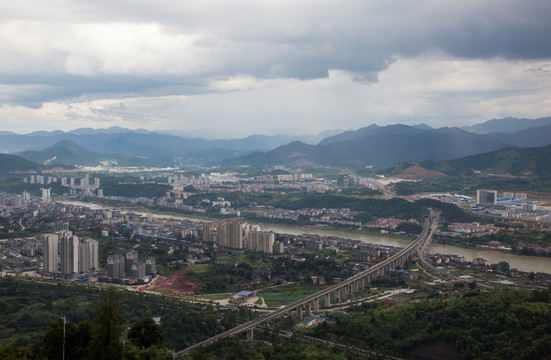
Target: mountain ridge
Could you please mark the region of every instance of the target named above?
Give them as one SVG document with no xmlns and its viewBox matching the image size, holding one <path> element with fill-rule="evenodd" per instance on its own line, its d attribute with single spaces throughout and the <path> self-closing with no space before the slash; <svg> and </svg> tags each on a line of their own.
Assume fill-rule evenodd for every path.
<svg viewBox="0 0 551 360">
<path fill-rule="evenodd" d="M 551 125 L 551 117 L 546 117 L 534 119 L 517 118 L 511 117 L 505 117 L 507 118 L 493 119 L 478 124 L 460 127 L 461 129 L 479 134 L 500 133 L 511 133 L 542 126 Z"/>
<path fill-rule="evenodd" d="M 429 160 L 437 161 L 457 158 L 507 147 L 508 145 L 496 139 L 486 136 L 467 132 L 457 128 L 423 129 L 400 124 L 381 127 L 374 125 L 328 138 L 316 145 L 307 146 L 303 143 L 295 142 L 282 146 L 265 153 L 256 152 L 247 156 L 229 161 L 226 163 L 258 166 L 263 165 L 280 165 L 295 166 L 298 162 L 315 164 L 320 166 L 347 167 L 353 169 L 359 169 L 369 166 L 376 168 L 385 168 L 397 162 L 410 160 L 414 159 L 418 161 Z"/>
</svg>

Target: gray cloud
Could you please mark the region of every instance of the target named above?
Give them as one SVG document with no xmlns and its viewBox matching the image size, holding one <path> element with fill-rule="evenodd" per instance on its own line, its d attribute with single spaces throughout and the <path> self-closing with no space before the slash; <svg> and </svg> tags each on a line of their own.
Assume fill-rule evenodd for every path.
<svg viewBox="0 0 551 360">
<path fill-rule="evenodd" d="M 381 73 L 398 59 L 438 55 L 462 59 L 485 59 L 506 58 L 520 61 L 551 58 L 551 20 L 551 2 L 544 0 L 524 2 L 510 0 L 446 1 L 425 0 L 415 1 L 387 1 L 344 0 L 339 2 L 318 0 L 261 2 L 254 0 L 184 2 L 177 0 L 158 2 L 144 0 L 112 1 L 103 0 L 83 2 L 60 0 L 54 8 L 41 0 L 6 3 L 0 17 L 0 84 L 5 90 L 0 96 L 0 104 L 39 108 L 43 102 L 91 101 L 104 98 L 147 97 L 208 94 L 223 91 L 210 86 L 213 82 L 230 79 L 237 76 L 249 76 L 259 79 L 298 79 L 303 81 L 328 78 L 330 70 L 340 70 L 351 73 L 353 80 L 364 83 L 376 83 Z"/>
</svg>

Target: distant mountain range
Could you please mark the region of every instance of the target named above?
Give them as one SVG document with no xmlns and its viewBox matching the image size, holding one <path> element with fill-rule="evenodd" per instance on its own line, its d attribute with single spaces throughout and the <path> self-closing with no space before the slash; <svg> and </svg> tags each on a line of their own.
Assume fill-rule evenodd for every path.
<svg viewBox="0 0 551 360">
<path fill-rule="evenodd" d="M 327 132 L 316 136 L 304 135 L 293 136 L 285 135 L 254 135 L 241 139 L 229 139 L 209 140 L 197 138 L 188 138 L 144 130 L 132 130 L 116 127 L 112 127 L 108 129 L 95 129 L 84 128 L 66 132 L 58 131 L 48 132 L 42 131 L 21 135 L 8 132 L 0 132 L 0 152 L 9 153 L 15 153 L 31 151 L 42 151 L 62 140 L 69 140 L 89 151 L 127 156 L 126 161 L 132 162 L 132 157 L 154 159 L 156 165 L 174 165 L 175 159 L 179 165 L 198 164 L 203 165 L 226 159 L 245 155 L 254 151 L 267 151 L 279 146 L 299 139 L 310 142 L 317 142 L 327 135 L 335 132 Z M 24 156 L 34 158 L 42 158 L 35 154 L 28 153 Z M 90 154 L 86 158 L 93 158 Z"/>
<path fill-rule="evenodd" d="M 508 117 L 509 118 L 494 119 L 475 125 L 462 127 L 463 130 L 479 134 L 502 133 L 512 133 L 524 130 L 545 126 L 551 125 L 551 117 L 540 118 L 536 119 L 523 119 Z"/>
<path fill-rule="evenodd" d="M 309 145 L 298 142 L 293 142 L 265 153 L 257 152 L 236 159 L 226 160 L 227 164 L 245 164 L 260 167 L 264 166 L 283 165 L 291 167 L 318 166 L 344 167 L 357 170 L 367 167 L 381 169 L 402 161 L 440 161 L 458 159 L 466 156 L 484 153 L 510 147 L 531 147 L 551 144 L 551 118 L 532 120 L 507 118 L 486 122 L 483 128 L 489 131 L 496 129 L 504 129 L 508 131 L 480 134 L 457 128 L 443 128 L 435 129 L 423 124 L 414 126 L 400 125 L 377 126 L 373 125 L 353 131 L 347 131 L 324 139 L 317 145 Z"/>
<path fill-rule="evenodd" d="M 358 170 L 367 168 L 384 169 L 395 163 L 407 161 L 446 161 L 511 147 L 524 148 L 551 144 L 551 117 L 532 120 L 508 118 L 491 120 L 481 124 L 463 128 L 443 128 L 435 129 L 425 124 L 411 126 L 398 124 L 385 126 L 372 125 L 353 131 L 334 130 L 314 136 L 266 135 L 253 135 L 240 139 L 227 139 L 209 140 L 198 138 L 190 138 L 140 129 L 132 130 L 116 127 L 105 129 L 82 128 L 67 132 L 58 131 L 48 132 L 41 131 L 23 135 L 0 131 L 0 152 L 19 153 L 27 159 L 41 164 L 86 165 L 95 165 L 106 160 L 123 166 L 142 165 L 168 166 L 240 165 L 251 165 L 259 167 L 282 165 L 293 167 L 307 167 L 326 166 Z"/>
<path fill-rule="evenodd" d="M 458 128 L 425 129 L 403 125 L 391 125 L 383 127 L 372 125 L 352 132 L 346 132 L 323 140 L 317 145 L 309 145 L 299 142 L 294 142 L 265 153 L 257 152 L 244 157 L 226 161 L 231 164 L 245 164 L 257 166 L 284 165 L 292 167 L 299 167 L 316 165 L 320 166 L 343 167 L 354 169 L 359 169 L 367 167 L 384 168 L 394 163 L 409 160 L 421 161 L 426 160 L 432 160 L 436 161 L 459 158 L 470 155 L 492 151 L 509 146 L 501 141 L 488 136 L 480 135 L 464 131 Z"/>
</svg>

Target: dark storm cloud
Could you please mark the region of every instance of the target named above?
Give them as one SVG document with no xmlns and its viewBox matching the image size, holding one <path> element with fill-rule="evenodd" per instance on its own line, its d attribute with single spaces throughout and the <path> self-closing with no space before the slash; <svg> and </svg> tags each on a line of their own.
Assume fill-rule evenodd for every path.
<svg viewBox="0 0 551 360">
<path fill-rule="evenodd" d="M 549 60 L 551 56 L 551 1 L 476 0 L 470 1 L 412 0 L 341 0 L 251 0 L 153 1 L 149 0 L 89 1 L 57 0 L 54 6 L 42 0 L 22 0 L 4 4 L 0 17 L 0 113 L 14 130 L 19 120 L 30 126 L 50 114 L 49 128 L 59 128 L 59 116 L 66 116 L 65 128 L 77 127 L 79 117 L 89 126 L 96 121 L 129 121 L 139 119 L 143 127 L 153 120 L 160 122 L 152 126 L 172 126 L 177 123 L 205 128 L 210 125 L 226 133 L 225 122 L 239 124 L 244 128 L 267 126 L 285 119 L 291 127 L 304 118 L 304 128 L 323 126 L 320 130 L 330 128 L 335 119 L 354 119 L 350 126 L 363 126 L 366 118 L 386 121 L 425 118 L 475 121 L 482 114 L 530 116 L 548 116 Z"/>
<path fill-rule="evenodd" d="M 41 3 L 35 11 L 23 12 L 13 4 L 0 19 L 6 23 L 25 17 L 34 23 L 42 21 L 44 31 L 48 33 L 49 25 L 62 32 L 68 21 L 75 21 L 74 25 L 93 23 L 141 24 L 148 23 L 160 24 L 164 33 L 160 37 L 205 32 L 194 44 L 194 49 L 206 53 L 210 63 L 195 70 L 165 74 L 165 67 L 181 66 L 176 55 L 173 61 L 154 63 L 147 69 L 138 68 L 121 75 L 120 69 L 127 69 L 124 63 L 110 72 L 105 64 L 111 39 L 108 32 L 98 47 L 98 53 L 82 54 L 79 49 L 89 45 L 70 43 L 86 40 L 86 36 L 73 39 L 69 36 L 62 45 L 41 44 L 42 52 L 32 49 L 5 60 L 3 84 L 29 84 L 33 90 L 3 97 L 3 101 L 24 104 L 96 94 L 166 94 L 173 92 L 192 94 L 201 92 L 198 87 L 208 85 L 210 80 L 244 74 L 260 78 L 286 78 L 311 79 L 327 77 L 331 68 L 355 73 L 357 79 L 375 81 L 379 72 L 386 69 L 396 56 L 414 57 L 421 54 L 439 52 L 462 58 L 484 58 L 501 57 L 517 59 L 551 58 L 551 20 L 551 2 L 545 0 L 524 2 L 500 0 L 456 2 L 438 1 L 415 1 L 269 2 L 248 1 L 226 2 L 207 1 L 203 4 L 177 1 L 158 4 L 149 1 L 68 3 L 60 9 L 52 9 Z M 85 62 L 91 69 L 87 77 L 68 74 L 69 64 L 78 66 Z M 140 44 L 136 54 L 149 46 L 155 47 L 156 43 Z M 22 61 L 29 61 L 29 67 L 17 66 Z M 24 40 L 32 43 L 32 31 Z M 39 53 L 31 62 L 30 58 L 35 51 Z M 51 36 L 51 42 L 59 42 L 55 36 Z M 42 71 L 41 65 L 54 71 Z M 188 51 L 175 49 L 185 55 Z M 4 34 L 4 42 L 10 35 Z M 11 44 L 11 49 L 19 49 Z"/>
</svg>

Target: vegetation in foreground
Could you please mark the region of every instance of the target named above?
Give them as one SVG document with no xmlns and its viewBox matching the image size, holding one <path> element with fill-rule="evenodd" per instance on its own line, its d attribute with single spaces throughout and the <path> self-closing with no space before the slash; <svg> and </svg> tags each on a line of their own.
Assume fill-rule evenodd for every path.
<svg viewBox="0 0 551 360">
<path fill-rule="evenodd" d="M 334 321 L 320 325 L 311 332 L 315 337 L 337 339 L 341 342 L 364 346 L 382 353 L 413 358 L 427 358 L 423 354 L 437 354 L 440 350 L 441 358 L 482 359 L 548 359 L 551 352 L 551 289 L 542 291 L 508 290 L 487 293 L 476 290 L 461 296 L 416 303 L 405 303 L 395 306 L 378 302 L 365 304 L 352 308 L 350 312 L 335 315 Z"/>
</svg>

